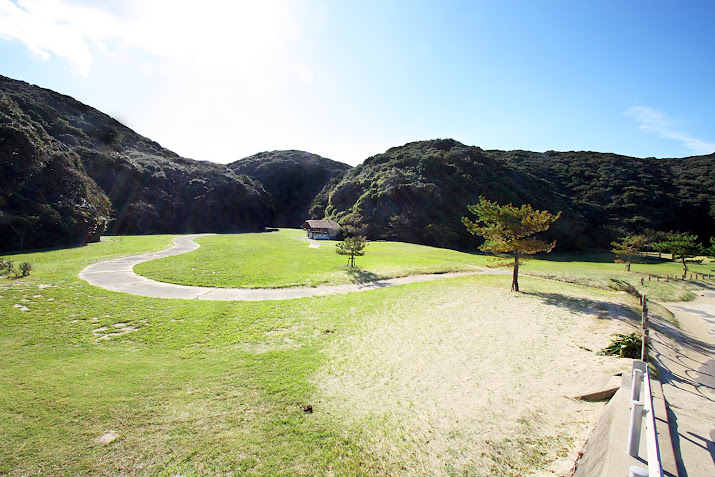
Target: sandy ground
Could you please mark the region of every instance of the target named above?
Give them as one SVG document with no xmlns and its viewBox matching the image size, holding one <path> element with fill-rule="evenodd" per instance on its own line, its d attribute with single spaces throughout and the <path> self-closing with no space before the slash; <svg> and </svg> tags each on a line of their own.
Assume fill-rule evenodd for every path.
<svg viewBox="0 0 715 477">
<path fill-rule="evenodd" d="M 347 434 L 360 436 L 362 446 L 400 469 L 400 475 L 569 475 L 577 454 L 598 420 L 605 404 L 583 402 L 568 397 L 599 389 L 613 373 L 628 370 L 631 360 L 597 356 L 596 351 L 607 345 L 613 333 L 631 332 L 630 313 L 621 302 L 571 296 L 563 306 L 549 294 L 515 294 L 503 289 L 456 286 L 445 283 L 431 289 L 420 303 L 402 303 L 402 308 L 379 314 L 359 332 L 338 340 L 329 353 L 330 364 L 318 378 L 320 408 Z"/>
<path fill-rule="evenodd" d="M 715 475 L 715 291 L 705 291 L 694 302 L 667 303 L 663 304 L 674 313 L 680 324 L 680 329 L 662 329 L 663 334 L 657 333 L 653 336 L 653 356 L 659 369 L 664 395 L 668 404 L 671 433 L 679 474 L 690 477 L 707 477 Z"/>
</svg>

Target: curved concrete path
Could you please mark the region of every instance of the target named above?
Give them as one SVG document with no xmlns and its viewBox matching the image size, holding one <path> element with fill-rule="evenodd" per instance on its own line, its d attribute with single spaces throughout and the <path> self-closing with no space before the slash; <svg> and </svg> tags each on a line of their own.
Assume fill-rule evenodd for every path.
<svg viewBox="0 0 715 477">
<path fill-rule="evenodd" d="M 253 289 L 188 286 L 160 282 L 138 275 L 133 271 L 133 267 L 139 263 L 189 252 L 199 248 L 195 238 L 214 234 L 200 234 L 178 237 L 173 240 L 175 246 L 166 250 L 104 261 L 86 267 L 79 274 L 80 278 L 93 285 L 113 291 L 158 298 L 192 299 L 226 301 L 249 301 L 282 300 L 356 292 L 376 289 L 390 286 L 484 273 L 484 271 L 418 275 L 359 283 L 310 287 Z"/>
</svg>

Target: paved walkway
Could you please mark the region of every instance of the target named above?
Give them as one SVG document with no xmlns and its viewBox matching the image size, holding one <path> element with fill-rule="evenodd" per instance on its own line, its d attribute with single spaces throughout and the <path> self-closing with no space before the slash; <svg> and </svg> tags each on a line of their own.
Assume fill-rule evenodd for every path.
<svg viewBox="0 0 715 477">
<path fill-rule="evenodd" d="M 658 368 L 664 396 L 668 407 L 668 417 L 679 477 L 715 477 L 715 291 L 706 291 L 693 302 L 669 303 L 663 304 L 674 313 L 680 324 L 680 328 L 668 326 L 652 334 L 653 357 Z"/>
<path fill-rule="evenodd" d="M 139 263 L 189 252 L 198 248 L 195 238 L 213 234 L 199 234 L 179 237 L 174 239 L 174 247 L 166 250 L 110 260 L 91 265 L 82 270 L 78 276 L 90 284 L 114 291 L 149 297 L 229 301 L 250 301 L 279 300 L 357 292 L 410 283 L 430 281 L 439 279 L 488 273 L 484 271 L 436 274 L 414 275 L 405 277 L 328 286 L 265 289 L 226 288 L 187 286 L 160 282 L 138 275 L 133 271 L 133 267 Z"/>
</svg>

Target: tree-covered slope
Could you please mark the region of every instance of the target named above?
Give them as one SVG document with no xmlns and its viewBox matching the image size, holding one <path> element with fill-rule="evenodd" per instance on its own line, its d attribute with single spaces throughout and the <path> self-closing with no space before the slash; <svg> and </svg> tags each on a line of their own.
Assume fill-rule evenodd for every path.
<svg viewBox="0 0 715 477">
<path fill-rule="evenodd" d="M 477 202 L 479 195 L 500 203 L 529 204 L 552 212 L 563 211 L 563 215 L 546 235 L 558 240 L 560 249 L 576 249 L 588 246 L 606 246 L 617 236 L 625 232 L 641 232 L 646 228 L 665 230 L 675 229 L 692 231 L 704 238 L 715 233 L 715 155 L 678 159 L 644 159 L 588 152 L 569 152 L 487 151 L 447 139 L 409 143 L 372 157 L 327 185 L 316 199 L 310 214 L 314 218 L 329 218 L 365 234 L 372 239 L 387 239 L 461 248 L 473 246 L 475 238 L 468 235 L 460 219 L 467 214 L 466 206 Z"/>
<path fill-rule="evenodd" d="M 28 116 L 10 96 L 0 90 L 0 251 L 82 244 L 97 239 L 110 217 L 110 201 L 93 180 L 86 175 L 79 157 L 69 148 L 49 136 L 46 131 Z"/>
<path fill-rule="evenodd" d="M 35 171 L 38 157 L 58 151 L 69 158 L 65 169 L 70 168 L 75 176 L 100 187 L 96 192 L 86 197 L 87 207 L 100 207 L 96 199 L 110 200 L 112 211 L 109 227 L 110 233 L 166 233 L 255 231 L 267 226 L 270 215 L 270 198 L 261 185 L 246 176 L 238 175 L 224 165 L 185 159 L 140 135 L 106 115 L 69 97 L 19 81 L 0 76 L 0 90 L 7 105 L 4 109 L 15 113 L 4 113 L 9 117 L 21 117 L 23 121 L 4 118 L 0 141 L 3 181 L 21 182 L 26 171 Z M 14 189 L 3 188 L 0 212 L 6 215 L 41 207 L 51 199 L 37 193 L 32 183 L 26 183 L 21 206 Z M 33 177 L 42 182 L 51 169 L 42 168 Z M 61 245 L 67 242 L 47 239 L 42 245 Z M 20 243 L 7 243 L 0 247 L 5 250 L 17 248 Z M 41 224 L 46 222 L 46 215 L 38 216 L 33 212 Z M 41 245 L 36 243 L 24 242 L 24 248 Z M 21 145 L 28 142 L 33 146 L 25 151 Z M 69 193 L 59 190 L 58 194 L 67 199 Z M 24 143 L 18 137 L 29 137 Z M 69 235 L 82 234 L 77 230 Z"/>
<path fill-rule="evenodd" d="M 692 232 L 704 239 L 715 234 L 715 154 L 673 159 L 638 158 L 605 153 L 585 152 L 559 152 L 549 151 L 543 154 L 523 151 L 491 151 L 494 155 L 509 166 L 521 171 L 528 171 L 552 183 L 554 187 L 572 198 L 575 210 L 587 225 L 588 235 L 599 245 L 607 245 L 624 231 L 638 233 L 646 229 L 663 230 L 679 230 Z"/>
<path fill-rule="evenodd" d="M 327 183 L 338 175 L 350 169 L 349 165 L 303 151 L 287 150 L 258 153 L 230 164 L 227 166 L 237 174 L 244 174 L 262 183 L 265 189 L 272 197 L 275 214 L 271 222 L 272 226 L 298 228 L 308 216 L 308 212 L 313 201 Z"/>
</svg>

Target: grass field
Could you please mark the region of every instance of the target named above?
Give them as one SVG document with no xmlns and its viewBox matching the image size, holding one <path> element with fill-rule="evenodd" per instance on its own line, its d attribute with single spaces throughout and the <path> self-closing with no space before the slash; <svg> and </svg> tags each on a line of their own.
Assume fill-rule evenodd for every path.
<svg viewBox="0 0 715 477">
<path fill-rule="evenodd" d="M 466 254 L 450 250 L 396 242 L 370 242 L 366 250 L 366 256 L 356 258 L 357 271 L 348 269 L 346 257 L 335 254 L 335 241 L 320 241 L 320 248 L 309 248 L 309 242 L 302 240 L 305 232 L 295 229 L 282 229 L 278 232 L 232 235 L 222 235 L 203 237 L 196 240 L 201 246 L 196 252 L 143 263 L 134 269 L 141 275 L 160 281 L 179 284 L 219 287 L 270 288 L 348 283 L 367 279 L 390 278 L 423 273 L 441 273 L 457 271 L 469 271 L 486 264 L 486 256 Z"/>
<path fill-rule="evenodd" d="M 681 280 L 683 269 L 681 263 L 655 257 L 647 258 L 648 263 L 635 263 L 631 265 L 631 271 L 626 273 L 624 263 L 615 263 L 613 254 L 602 252 L 592 252 L 588 253 L 539 254 L 538 259 L 525 262 L 522 273 L 601 288 L 608 288 L 612 286 L 611 278 L 625 281 L 633 285 L 642 293 L 654 300 L 663 301 L 680 301 L 693 299 L 699 286 L 696 281 Z M 702 263 L 688 263 L 689 276 L 697 272 L 703 274 L 711 273 L 714 279 L 709 282 L 715 286 L 715 264 L 709 259 L 702 257 Z M 646 258 L 641 256 L 640 261 L 646 262 Z M 664 281 L 666 276 L 670 277 L 668 282 Z M 676 276 L 679 280 L 675 281 Z"/>
<path fill-rule="evenodd" d="M 0 474 L 12 475 L 347 475 L 521 475 L 532 469 L 537 476 L 567 471 L 602 407 L 566 398 L 606 379 L 608 374 L 628 366 L 621 360 L 596 355 L 613 333 L 631 330 L 637 316 L 635 301 L 624 293 L 535 278 L 522 278 L 522 294 L 509 293 L 510 276 L 479 276 L 422 283 L 353 294 L 274 302 L 213 302 L 143 298 L 94 288 L 77 277 L 82 267 L 101 260 L 169 247 L 171 236 L 118 238 L 86 247 L 11 256 L 16 263 L 28 261 L 35 266 L 31 277 L 0 280 Z M 400 256 L 383 269 L 369 267 L 371 251 L 377 255 L 378 244 L 372 242 L 357 264 L 375 274 L 425 271 L 439 260 L 434 256 L 457 257 L 456 253 L 430 250 L 405 255 L 408 247 L 395 246 Z M 295 240 L 297 256 L 314 252 L 307 245 L 283 233 L 260 235 Z M 560 264 L 535 261 L 528 264 L 552 273 Z M 475 262 L 447 263 L 445 267 L 482 265 L 483 257 L 470 255 Z M 339 268 L 345 259 L 327 250 Z M 220 237 L 200 239 L 203 246 Z"/>
</svg>

